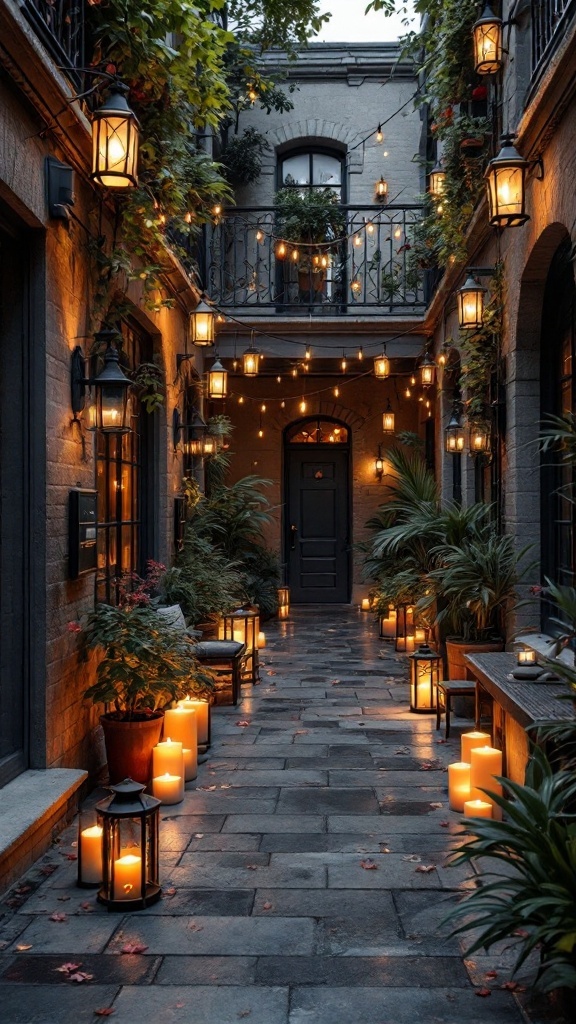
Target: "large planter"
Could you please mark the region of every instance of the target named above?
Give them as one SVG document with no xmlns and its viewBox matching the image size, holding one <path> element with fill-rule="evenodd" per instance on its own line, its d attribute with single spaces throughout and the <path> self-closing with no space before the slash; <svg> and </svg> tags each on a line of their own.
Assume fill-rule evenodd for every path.
<svg viewBox="0 0 576 1024">
<path fill-rule="evenodd" d="M 446 639 L 446 648 L 448 675 L 449 680 L 471 680 L 475 678 L 465 659 L 465 654 L 500 652 L 504 650 L 504 641 L 469 641 L 454 639 Z M 461 717 L 474 718 L 475 713 L 474 698 L 470 697 L 459 697 L 454 700 L 454 713 Z"/>
<path fill-rule="evenodd" d="M 141 720 L 126 721 L 119 718 L 116 712 L 109 712 L 100 716 L 100 722 L 103 728 L 110 782 L 115 785 L 128 777 L 147 786 L 152 778 L 152 749 L 158 742 L 161 735 L 164 715 L 161 710 L 148 715 L 142 716 Z"/>
</svg>

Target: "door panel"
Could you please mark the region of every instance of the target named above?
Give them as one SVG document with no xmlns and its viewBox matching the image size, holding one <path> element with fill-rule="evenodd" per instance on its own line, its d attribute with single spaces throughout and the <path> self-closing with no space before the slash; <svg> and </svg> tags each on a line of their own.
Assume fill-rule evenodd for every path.
<svg viewBox="0 0 576 1024">
<path fill-rule="evenodd" d="M 288 573 L 292 601 L 296 603 L 343 603 L 349 601 L 349 524 L 348 501 L 348 451 L 308 447 L 304 450 L 286 447 L 287 511 L 287 533 L 289 538 Z"/>
</svg>

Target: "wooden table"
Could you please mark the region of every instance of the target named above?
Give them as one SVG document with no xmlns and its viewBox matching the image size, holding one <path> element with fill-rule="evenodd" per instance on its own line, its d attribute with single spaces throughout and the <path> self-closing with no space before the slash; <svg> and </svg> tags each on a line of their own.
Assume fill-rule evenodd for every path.
<svg viewBox="0 0 576 1024">
<path fill-rule="evenodd" d="M 491 653 L 487 654 L 467 654 L 466 658 L 477 681 L 476 692 L 476 722 L 479 727 L 479 708 L 483 692 L 489 695 L 493 702 L 492 743 L 503 751 L 503 775 L 523 785 L 525 769 L 529 754 L 527 727 L 540 720 L 568 720 L 574 717 L 572 701 L 557 699 L 571 692 L 564 682 L 544 683 L 511 679 L 510 674 L 517 666 L 516 654 L 511 653 Z"/>
</svg>

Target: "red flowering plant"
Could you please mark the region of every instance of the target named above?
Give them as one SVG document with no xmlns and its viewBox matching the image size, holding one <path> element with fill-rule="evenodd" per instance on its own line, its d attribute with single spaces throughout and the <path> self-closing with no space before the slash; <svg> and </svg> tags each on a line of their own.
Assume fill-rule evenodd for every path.
<svg viewBox="0 0 576 1024">
<path fill-rule="evenodd" d="M 175 700 L 188 694 L 209 695 L 213 688 L 213 677 L 204 670 L 195 657 L 193 637 L 184 630 L 178 629 L 154 607 L 153 594 L 165 569 L 160 563 L 149 562 L 145 579 L 130 573 L 118 581 L 119 604 L 99 603 L 82 624 L 70 623 L 69 630 L 81 633 L 84 651 L 95 650 L 104 653 L 97 667 L 96 680 L 84 693 L 95 704 L 110 705 L 119 721 L 138 720 L 166 707 Z"/>
</svg>

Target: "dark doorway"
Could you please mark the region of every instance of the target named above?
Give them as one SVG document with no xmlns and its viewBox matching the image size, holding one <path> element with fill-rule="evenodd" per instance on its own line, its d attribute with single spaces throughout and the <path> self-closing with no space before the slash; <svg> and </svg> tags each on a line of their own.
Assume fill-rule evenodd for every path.
<svg viewBox="0 0 576 1024">
<path fill-rule="evenodd" d="M 305 420 L 287 429 L 285 442 L 286 492 L 286 558 L 291 598 L 294 603 L 346 603 L 350 596 L 349 429 L 335 420 Z"/>
</svg>

